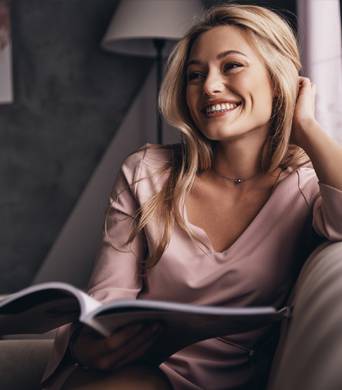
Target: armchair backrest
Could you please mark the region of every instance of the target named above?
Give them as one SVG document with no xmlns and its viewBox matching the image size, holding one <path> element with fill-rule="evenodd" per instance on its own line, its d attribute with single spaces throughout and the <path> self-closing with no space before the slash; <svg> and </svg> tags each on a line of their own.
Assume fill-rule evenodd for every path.
<svg viewBox="0 0 342 390">
<path fill-rule="evenodd" d="M 342 354 L 342 242 L 326 242 L 316 248 L 304 264 L 288 302 L 293 308 L 292 318 L 287 322 L 283 322 L 280 338 L 272 365 L 269 382 L 267 390 L 303 390 L 342 389 L 342 374 L 341 370 Z"/>
</svg>

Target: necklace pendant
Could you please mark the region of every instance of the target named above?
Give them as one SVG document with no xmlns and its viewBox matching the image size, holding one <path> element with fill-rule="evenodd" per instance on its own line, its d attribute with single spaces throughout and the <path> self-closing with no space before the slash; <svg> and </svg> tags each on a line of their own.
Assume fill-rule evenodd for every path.
<svg viewBox="0 0 342 390">
<path fill-rule="evenodd" d="M 238 178 L 236 179 L 234 179 L 234 184 L 238 185 L 238 184 L 242 183 L 242 179 Z"/>
</svg>

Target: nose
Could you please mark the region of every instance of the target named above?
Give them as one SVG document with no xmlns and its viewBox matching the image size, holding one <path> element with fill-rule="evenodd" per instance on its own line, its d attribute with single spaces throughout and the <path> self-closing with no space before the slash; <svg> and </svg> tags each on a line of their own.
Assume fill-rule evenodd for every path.
<svg viewBox="0 0 342 390">
<path fill-rule="evenodd" d="M 221 75 L 217 72 L 208 72 L 207 76 L 203 84 L 203 93 L 207 95 L 211 95 L 219 93 L 223 91 L 224 87 L 224 82 Z"/>
</svg>

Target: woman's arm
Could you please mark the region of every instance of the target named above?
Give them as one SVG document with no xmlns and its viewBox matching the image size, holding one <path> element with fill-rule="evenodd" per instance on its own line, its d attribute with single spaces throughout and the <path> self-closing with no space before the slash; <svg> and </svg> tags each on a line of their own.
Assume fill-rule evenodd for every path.
<svg viewBox="0 0 342 390">
<path fill-rule="evenodd" d="M 315 117 L 315 85 L 310 83 L 310 79 L 304 77 L 300 77 L 298 98 L 294 114 L 291 138 L 293 142 L 299 146 L 307 153 L 311 160 L 316 173 L 321 183 L 331 186 L 342 191 L 342 146 L 333 140 L 320 126 Z"/>
<path fill-rule="evenodd" d="M 303 130 L 301 146 L 309 156 L 313 164 L 313 166 L 320 182 L 333 187 L 342 191 L 342 146 L 335 142 L 325 131 L 324 132 L 316 120 L 308 123 Z"/>
<path fill-rule="evenodd" d="M 118 175 L 110 198 L 108 210 L 106 217 L 106 227 L 100 252 L 96 260 L 95 265 L 89 284 L 89 294 L 99 301 L 103 302 L 115 299 L 135 299 L 142 288 L 142 281 L 139 275 L 139 263 L 145 255 L 145 238 L 141 232 L 128 247 L 124 246 L 130 230 L 133 216 L 139 206 L 132 185 L 135 180 L 142 159 L 141 152 L 137 152 L 125 160 Z M 153 341 L 154 330 L 150 328 L 138 329 L 133 325 L 116 336 L 106 339 L 98 339 L 88 332 L 82 332 L 82 338 L 74 338 L 74 357 L 83 364 L 90 367 L 94 365 L 104 368 L 115 365 L 119 359 L 121 364 L 127 362 L 127 357 L 134 359 L 137 353 L 142 353 L 147 346 L 146 342 Z M 49 378 L 56 370 L 66 353 L 70 338 L 76 329 L 74 324 L 61 327 L 57 332 L 54 350 L 44 374 L 43 380 Z M 121 340 L 133 338 L 130 344 L 130 355 L 128 350 L 122 350 L 112 353 L 117 347 Z M 145 343 L 140 343 L 142 337 Z M 105 349 L 107 356 L 103 353 Z"/>
</svg>

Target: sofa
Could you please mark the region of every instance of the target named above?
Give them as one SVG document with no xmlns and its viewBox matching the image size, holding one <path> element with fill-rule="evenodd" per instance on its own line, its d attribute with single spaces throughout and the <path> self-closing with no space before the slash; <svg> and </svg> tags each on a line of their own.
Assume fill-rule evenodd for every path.
<svg viewBox="0 0 342 390">
<path fill-rule="evenodd" d="M 289 305 L 293 305 L 293 313 L 289 321 L 282 324 L 281 335 L 273 361 L 267 390 L 342 390 L 342 251 L 342 242 L 323 242 L 310 255 L 302 268 L 289 300 Z"/>
<path fill-rule="evenodd" d="M 280 337 L 272 364 L 267 390 L 342 390 L 342 242 L 332 242 L 324 241 L 311 252 L 304 264 L 287 303 L 293 307 L 292 317 L 282 322 Z M 45 367 L 48 355 L 53 345 L 53 339 L 45 334 L 45 338 L 24 338 L 0 340 L 0 389 L 13 390 L 35 390 L 40 388 L 39 382 Z"/>
</svg>

